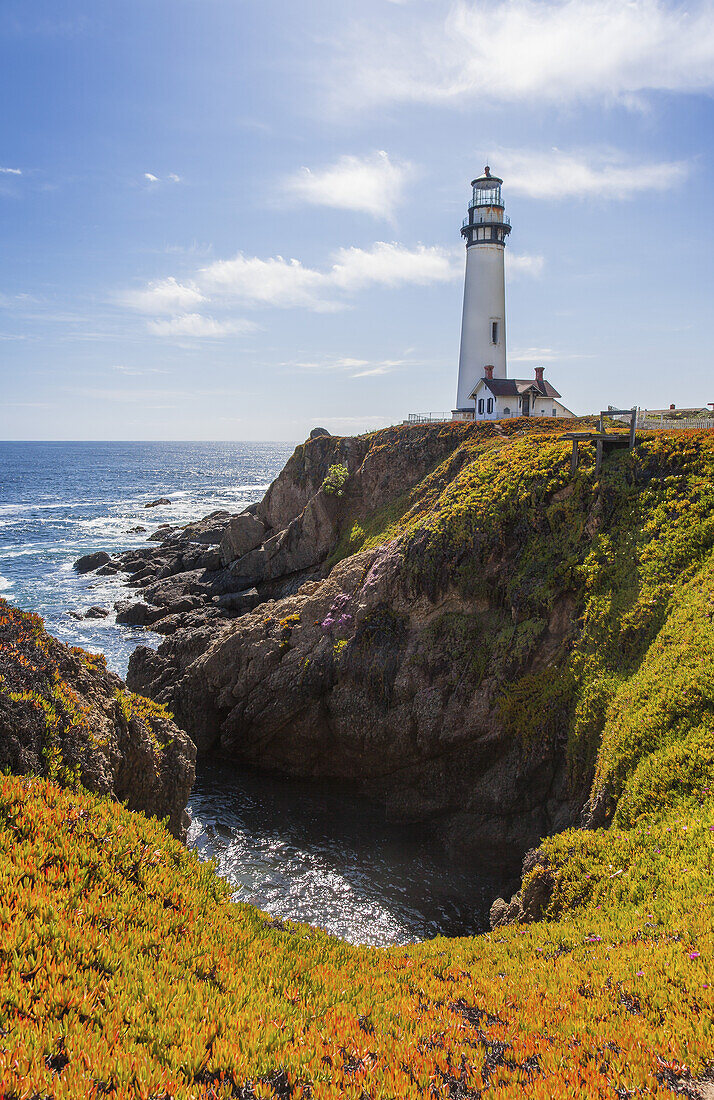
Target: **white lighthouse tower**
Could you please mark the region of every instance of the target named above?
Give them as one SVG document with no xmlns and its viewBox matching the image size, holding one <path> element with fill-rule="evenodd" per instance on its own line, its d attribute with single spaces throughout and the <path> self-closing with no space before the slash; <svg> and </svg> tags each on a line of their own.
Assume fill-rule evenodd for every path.
<svg viewBox="0 0 714 1100">
<path fill-rule="evenodd" d="M 504 259 L 506 239 L 511 230 L 510 220 L 505 213 L 501 192 L 502 180 L 491 173 L 487 165 L 482 176 L 472 181 L 473 194 L 461 231 L 466 243 L 466 269 L 455 419 L 474 415 L 473 393 L 478 382 L 485 377 L 504 380 L 507 376 L 506 352 L 505 295 Z"/>
</svg>

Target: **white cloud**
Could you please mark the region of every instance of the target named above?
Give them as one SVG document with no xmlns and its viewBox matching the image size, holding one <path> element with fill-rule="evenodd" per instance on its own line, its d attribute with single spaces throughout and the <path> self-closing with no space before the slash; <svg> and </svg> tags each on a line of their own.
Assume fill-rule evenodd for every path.
<svg viewBox="0 0 714 1100">
<path fill-rule="evenodd" d="M 550 348 L 543 348 L 532 347 L 523 349 L 516 348 L 508 357 L 510 362 L 549 362 L 554 361 L 560 357 L 557 352 Z"/>
<path fill-rule="evenodd" d="M 640 192 L 649 190 L 660 191 L 674 187 L 684 182 L 690 174 L 691 166 L 684 161 L 636 162 L 613 150 L 590 150 L 567 152 L 555 148 L 548 151 L 534 151 L 510 149 L 497 150 L 494 158 L 510 192 L 551 200 L 575 197 L 594 197 L 606 199 L 628 199 Z"/>
<path fill-rule="evenodd" d="M 224 312 L 236 303 L 249 307 L 302 308 L 318 312 L 335 311 L 345 308 L 350 297 L 359 291 L 375 287 L 395 288 L 407 285 L 424 286 L 461 278 L 463 269 L 460 250 L 421 245 L 411 248 L 395 243 L 377 242 L 370 249 L 344 248 L 334 254 L 331 266 L 321 269 L 307 267 L 296 259 L 287 260 L 280 256 L 264 259 L 239 255 L 230 260 L 220 260 L 198 270 L 193 278 L 183 283 L 172 277 L 150 283 L 142 289 L 123 292 L 118 301 L 142 313 L 169 314 L 168 320 L 151 319 L 149 328 L 154 334 L 176 336 L 219 336 L 244 333 L 257 327 L 250 321 L 208 317 L 194 310 L 200 302 Z M 360 361 L 350 365 L 364 367 L 364 373 L 383 372 L 399 365 L 385 361 L 377 364 Z M 521 258 L 522 267 L 538 258 Z"/>
<path fill-rule="evenodd" d="M 285 180 L 284 189 L 288 195 L 309 204 L 365 212 L 377 217 L 391 219 L 402 194 L 409 165 L 392 163 L 386 151 L 379 151 L 368 157 L 344 156 L 334 164 L 321 170 L 312 170 L 305 167 Z"/>
<path fill-rule="evenodd" d="M 124 303 L 132 308 L 143 312 L 160 313 L 179 313 L 197 305 L 205 300 L 203 295 L 194 284 L 181 284 L 173 276 L 166 279 L 150 283 L 141 290 L 129 291 L 121 296 Z"/>
<path fill-rule="evenodd" d="M 5 167 L 0 167 L 0 174 L 22 175 L 22 171 L 21 169 Z"/>
<path fill-rule="evenodd" d="M 355 378 L 387 374 L 410 364 L 411 360 L 401 359 L 366 360 L 348 357 L 340 357 L 311 362 L 299 361 L 283 365 L 309 372 L 324 373 L 331 373 L 336 372 L 343 373 Z"/>
<path fill-rule="evenodd" d="M 412 249 L 396 243 L 376 242 L 371 249 L 347 248 L 338 250 L 330 269 L 322 270 L 306 267 L 297 259 L 286 260 L 280 256 L 266 260 L 240 254 L 232 260 L 218 261 L 199 271 L 195 281 L 206 293 L 213 293 L 248 303 L 286 308 L 302 306 L 316 311 L 330 311 L 342 307 L 340 295 L 351 294 L 371 286 L 426 285 L 450 280 L 461 274 L 453 252 L 441 247 L 420 245 Z"/>
<path fill-rule="evenodd" d="M 509 278 L 529 277 L 538 278 L 543 272 L 545 261 L 543 255 L 533 254 L 523 254 L 515 253 L 506 247 L 505 254 L 505 269 Z"/>
<path fill-rule="evenodd" d="M 258 305 L 270 305 L 289 308 L 303 306 L 314 309 L 327 309 L 334 308 L 320 298 L 325 286 L 325 276 L 322 272 L 304 267 L 298 259 L 285 260 L 281 255 L 265 260 L 238 254 L 234 259 L 217 261 L 198 272 L 197 281 L 209 292 Z"/>
<path fill-rule="evenodd" d="M 245 320 L 218 320 L 195 313 L 189 313 L 165 320 L 148 321 L 149 332 L 162 336 L 219 337 L 229 335 L 244 334 L 255 330 L 257 326 L 252 322 Z"/>
<path fill-rule="evenodd" d="M 418 18 L 411 7 L 396 21 L 359 26 L 334 50 L 335 60 L 330 75 L 334 97 L 341 107 L 403 101 L 448 103 L 465 108 L 475 100 L 559 104 L 575 100 L 619 100 L 632 106 L 649 91 L 700 92 L 714 88 L 714 8 L 712 0 L 693 0 L 687 9 L 658 0 L 454 0 L 446 15 Z"/>
<path fill-rule="evenodd" d="M 170 374 L 168 370 L 160 368 L 137 368 L 129 367 L 119 364 L 118 365 L 114 365 L 112 369 L 126 376 L 142 376 L 150 374 Z"/>
<path fill-rule="evenodd" d="M 528 347 L 530 348 L 517 348 L 508 356 L 509 362 L 534 362 L 538 363 L 553 362 L 561 360 L 587 359 L 596 357 L 592 354 L 586 353 L 570 353 L 548 348 Z"/>
<path fill-rule="evenodd" d="M 351 292 L 372 285 L 381 285 L 391 287 L 407 284 L 426 285 L 436 282 L 448 281 L 460 274 L 460 268 L 456 265 L 453 251 L 437 246 L 418 245 L 414 250 L 395 243 L 376 242 L 369 251 L 353 247 L 341 249 L 335 255 L 335 262 L 327 278 L 338 288 Z"/>
<path fill-rule="evenodd" d="M 154 184 L 162 182 L 161 178 L 150 172 L 144 172 L 144 179 L 150 184 Z M 181 182 L 181 177 L 175 173 L 170 173 L 164 178 L 175 183 Z"/>
</svg>

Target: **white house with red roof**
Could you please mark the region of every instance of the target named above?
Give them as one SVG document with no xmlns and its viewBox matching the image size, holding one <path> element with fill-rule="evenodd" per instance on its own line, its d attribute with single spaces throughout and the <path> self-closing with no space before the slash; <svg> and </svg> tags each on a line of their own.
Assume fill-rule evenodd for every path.
<svg viewBox="0 0 714 1100">
<path fill-rule="evenodd" d="M 573 413 L 562 404 L 559 392 L 543 378 L 544 366 L 535 367 L 535 377 L 530 379 L 493 378 L 494 367 L 488 364 L 484 369 L 484 375 L 476 384 L 469 397 L 473 404 L 473 415 L 467 419 L 488 420 L 522 416 L 553 417 L 573 417 Z"/>
</svg>

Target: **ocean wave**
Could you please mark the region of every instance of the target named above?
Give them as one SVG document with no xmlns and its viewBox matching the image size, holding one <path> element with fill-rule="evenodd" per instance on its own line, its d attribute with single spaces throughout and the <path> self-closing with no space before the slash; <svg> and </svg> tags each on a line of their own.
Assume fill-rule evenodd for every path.
<svg viewBox="0 0 714 1100">
<path fill-rule="evenodd" d="M 13 582 L 4 577 L 0 575 L 0 591 L 4 591 L 9 589 L 9 588 L 13 587 Z"/>
<path fill-rule="evenodd" d="M 56 512 L 64 510 L 85 507 L 91 507 L 100 502 L 84 500 L 73 501 L 56 500 L 48 503 L 40 503 L 33 501 L 23 501 L 11 504 L 0 504 L 0 516 L 25 515 L 37 511 L 52 511 Z"/>
<path fill-rule="evenodd" d="M 16 549 L 0 550 L 0 562 L 26 557 L 35 557 L 49 554 L 52 550 L 52 544 L 35 545 L 24 546 L 20 549 Z"/>
</svg>

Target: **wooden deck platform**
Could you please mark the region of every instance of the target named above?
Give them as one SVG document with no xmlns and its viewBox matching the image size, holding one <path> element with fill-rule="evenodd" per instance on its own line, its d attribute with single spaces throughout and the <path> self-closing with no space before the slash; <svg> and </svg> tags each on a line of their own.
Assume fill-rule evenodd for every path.
<svg viewBox="0 0 714 1100">
<path fill-rule="evenodd" d="M 636 410 L 612 410 L 600 413 L 600 426 L 599 430 L 566 433 L 559 437 L 564 440 L 571 440 L 573 445 L 571 461 L 571 475 L 574 476 L 577 470 L 579 461 L 579 443 L 584 442 L 596 442 L 596 477 L 600 473 L 604 451 L 623 447 L 634 448 L 636 436 Z M 605 432 L 604 427 L 604 418 L 608 416 L 629 414 L 631 418 L 629 430 L 621 432 Z"/>
</svg>

